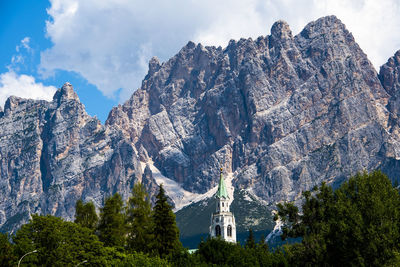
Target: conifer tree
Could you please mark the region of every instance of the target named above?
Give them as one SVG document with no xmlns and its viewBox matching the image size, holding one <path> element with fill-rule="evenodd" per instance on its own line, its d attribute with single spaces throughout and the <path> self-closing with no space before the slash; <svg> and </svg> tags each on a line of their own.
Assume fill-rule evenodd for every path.
<svg viewBox="0 0 400 267">
<path fill-rule="evenodd" d="M 253 249 L 256 248 L 256 244 L 253 233 L 253 231 L 250 227 L 249 231 L 249 235 L 246 241 L 245 248 Z"/>
<path fill-rule="evenodd" d="M 265 250 L 266 251 L 270 250 L 269 249 L 269 247 L 266 241 L 266 239 L 264 235 L 262 234 L 260 237 L 260 239 L 257 245 L 260 248 Z"/>
<path fill-rule="evenodd" d="M 135 251 L 150 252 L 150 244 L 153 238 L 152 233 L 151 206 L 148 194 L 145 189 L 142 183 L 136 183 L 132 190 L 132 195 L 129 199 L 126 211 L 126 223 L 128 228 L 127 243 L 128 249 L 131 251 Z"/>
<path fill-rule="evenodd" d="M 114 247 L 123 247 L 125 244 L 125 240 L 126 228 L 124 214 L 122 213 L 123 209 L 123 202 L 121 196 L 117 193 L 114 195 L 106 199 L 104 206 L 101 210 L 100 216 L 100 220 L 98 228 L 99 239 L 103 242 L 105 246 Z"/>
<path fill-rule="evenodd" d="M 156 253 L 161 257 L 166 257 L 174 252 L 180 248 L 181 244 L 179 240 L 179 230 L 176 225 L 175 214 L 173 213 L 171 205 L 167 201 L 167 197 L 164 190 L 162 185 L 160 185 L 159 192 L 156 197 L 156 203 L 153 210 L 152 218 L 154 226 L 153 231 L 154 235 L 154 239 L 153 247 Z"/>
<path fill-rule="evenodd" d="M 98 221 L 98 217 L 96 213 L 94 204 L 91 202 L 87 202 L 85 205 L 82 200 L 78 200 L 76 204 L 76 209 L 75 220 L 74 222 L 81 225 L 81 226 L 86 227 L 90 229 L 95 230 Z"/>
</svg>

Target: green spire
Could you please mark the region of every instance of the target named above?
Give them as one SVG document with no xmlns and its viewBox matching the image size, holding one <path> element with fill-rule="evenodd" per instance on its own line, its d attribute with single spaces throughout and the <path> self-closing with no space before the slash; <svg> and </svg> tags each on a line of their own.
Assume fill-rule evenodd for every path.
<svg viewBox="0 0 400 267">
<path fill-rule="evenodd" d="M 226 186 L 224 180 L 224 179 L 222 175 L 222 167 L 220 170 L 220 179 L 217 193 L 216 194 L 216 198 L 222 198 L 229 199 L 229 198 Z"/>
</svg>

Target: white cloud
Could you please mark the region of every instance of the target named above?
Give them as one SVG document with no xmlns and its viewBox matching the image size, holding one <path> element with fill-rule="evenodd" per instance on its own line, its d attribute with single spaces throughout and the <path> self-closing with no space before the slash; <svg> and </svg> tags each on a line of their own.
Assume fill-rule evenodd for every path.
<svg viewBox="0 0 400 267">
<path fill-rule="evenodd" d="M 27 50 L 27 51 L 31 51 L 32 49 L 29 44 L 30 42 L 30 37 L 25 37 L 21 40 L 21 44 L 16 46 L 16 51 L 19 52 L 20 52 L 20 49 L 23 48 Z"/>
<path fill-rule="evenodd" d="M 34 51 L 30 46 L 30 37 L 24 37 L 16 47 L 15 49 L 17 53 L 12 56 L 11 60 L 11 64 L 6 67 L 10 70 L 19 71 L 20 71 L 21 67 L 25 68 L 27 56 L 28 54 L 28 61 L 30 60 L 34 52 Z"/>
<path fill-rule="evenodd" d="M 113 1 L 87 0 L 51 0 L 51 7 L 47 10 L 52 20 L 47 22 L 47 34 L 54 46 L 41 54 L 41 70 L 44 75 L 49 75 L 58 69 L 77 72 L 101 90 L 106 96 L 113 97 L 118 90 L 122 88 L 120 97 L 124 100 L 139 86 L 147 70 L 147 62 L 153 54 L 163 61 L 174 55 L 187 41 L 192 40 L 208 45 L 225 46 L 229 40 L 269 34 L 273 22 L 280 19 L 287 20 L 295 35 L 309 22 L 323 16 L 334 14 L 344 22 L 377 68 L 400 47 L 400 37 L 397 33 L 400 28 L 400 9 L 398 0 L 357 0 L 353 1 L 341 0 L 237 0 L 231 1 L 205 0 L 201 1 L 187 0 L 166 1 L 162 0 L 147 1 L 119 0 Z"/>
<path fill-rule="evenodd" d="M 51 100 L 56 90 L 55 86 L 45 86 L 41 83 L 37 83 L 33 77 L 28 75 L 17 75 L 14 71 L 10 71 L 5 73 L 0 74 L 0 106 L 4 106 L 4 104 L 8 97 L 12 95 L 21 97 L 25 98 L 40 99 Z"/>
</svg>

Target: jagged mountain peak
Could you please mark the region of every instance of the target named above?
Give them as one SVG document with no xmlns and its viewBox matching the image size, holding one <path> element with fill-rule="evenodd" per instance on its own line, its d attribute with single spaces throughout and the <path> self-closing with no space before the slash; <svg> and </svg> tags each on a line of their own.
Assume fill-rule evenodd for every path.
<svg viewBox="0 0 400 267">
<path fill-rule="evenodd" d="M 147 75 L 151 75 L 159 70 L 161 66 L 159 59 L 156 57 L 152 57 L 149 62 L 149 70 Z"/>
<path fill-rule="evenodd" d="M 57 90 L 53 97 L 53 101 L 59 103 L 64 101 L 73 100 L 77 102 L 80 102 L 78 95 L 76 93 L 73 88 L 72 84 L 71 84 L 68 82 L 66 82 L 61 88 Z"/>
<path fill-rule="evenodd" d="M 14 96 L 10 96 L 6 101 L 4 107 L 4 111 L 7 113 L 13 112 L 11 111 L 16 108 L 21 102 L 26 101 L 26 99 L 20 97 Z"/>
<path fill-rule="evenodd" d="M 307 24 L 301 33 L 293 37 L 287 22 L 279 21 L 272 26 L 270 36 L 251 39 L 232 40 L 225 49 L 206 47 L 189 42 L 178 54 L 163 64 L 158 71 L 147 76 L 138 92 L 118 110 L 119 119 L 108 119 L 109 124 L 120 127 L 136 144 L 136 148 L 146 152 L 165 176 L 183 183 L 186 189 L 204 192 L 216 183 L 215 166 L 228 165 L 236 178 L 236 187 L 249 186 L 248 181 L 253 181 L 252 186 L 260 197 L 272 200 L 296 198 L 292 192 L 305 189 L 324 180 L 336 177 L 340 180 L 354 169 L 364 169 L 366 165 L 350 153 L 351 160 L 347 163 L 343 162 L 349 153 L 341 150 L 340 145 L 350 138 L 349 134 L 360 136 L 367 127 L 371 131 L 381 132 L 386 122 L 388 112 L 386 107 L 389 97 L 383 88 L 372 65 L 343 23 L 334 16 L 327 16 Z M 328 157 L 318 164 L 311 161 L 330 146 L 335 146 L 333 153 L 338 160 Z M 373 152 L 372 147 L 364 147 L 363 143 L 349 143 L 345 145 L 366 151 L 366 155 Z M 378 167 L 379 160 L 367 164 L 368 168 Z M 336 164 L 347 166 L 341 171 L 336 171 Z M 142 114 L 138 120 L 130 114 Z M 330 171 L 320 171 L 323 165 Z M 328 162 L 337 162 L 331 166 Z"/>
<path fill-rule="evenodd" d="M 290 29 L 289 25 L 286 21 L 280 20 L 279 20 L 272 25 L 271 30 L 271 36 L 276 39 L 291 39 L 293 38 L 291 29 Z"/>
<path fill-rule="evenodd" d="M 307 24 L 301 32 L 300 35 L 304 36 L 307 38 L 313 38 L 314 35 L 318 35 L 326 33 L 343 33 L 347 34 L 348 32 L 347 28 L 346 28 L 345 24 L 342 23 L 342 21 L 332 14 L 331 16 L 326 16 L 318 19 Z"/>
<path fill-rule="evenodd" d="M 49 102 L 42 100 L 38 100 L 28 99 L 20 97 L 14 96 L 10 96 L 6 101 L 4 106 L 4 110 L 3 112 L 5 116 L 13 116 L 14 113 L 17 113 L 24 110 L 28 107 L 36 106 L 44 104 Z"/>
<path fill-rule="evenodd" d="M 149 70 L 140 87 L 127 102 L 112 109 L 104 126 L 86 114 L 71 85 L 67 83 L 56 92 L 53 102 L 33 102 L 37 106 L 21 105 L 18 99 L 11 99 L 9 106 L 18 105 L 21 112 L 0 117 L 0 164 L 4 187 L 0 188 L 4 201 L 0 202 L 0 224 L 13 221 L 20 211 L 50 213 L 72 219 L 75 201 L 81 197 L 85 200 L 93 200 L 99 206 L 105 196 L 118 191 L 126 198 L 134 181 L 142 181 L 153 195 L 156 189 L 156 179 L 172 179 L 189 192 L 206 193 L 218 183 L 219 166 L 223 166 L 235 187 L 245 189 L 256 197 L 272 205 L 283 200 L 296 200 L 302 192 L 324 181 L 335 185 L 357 171 L 381 168 L 395 179 L 400 167 L 399 97 L 399 52 L 382 67 L 379 76 L 344 24 L 333 15 L 308 23 L 300 34 L 293 36 L 287 23 L 278 20 L 271 28 L 271 35 L 230 41 L 225 49 L 188 42 L 175 56 L 163 63 L 153 57 L 149 63 Z"/>
<path fill-rule="evenodd" d="M 393 56 L 388 59 L 387 63 L 386 63 L 380 68 L 379 77 L 385 89 L 392 95 L 393 95 L 398 91 L 400 90 L 400 50 L 398 50 Z"/>
</svg>

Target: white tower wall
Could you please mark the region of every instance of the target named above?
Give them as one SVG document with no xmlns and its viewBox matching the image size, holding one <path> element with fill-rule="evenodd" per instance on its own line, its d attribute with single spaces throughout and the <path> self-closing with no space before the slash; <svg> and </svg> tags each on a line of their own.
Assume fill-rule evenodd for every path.
<svg viewBox="0 0 400 267">
<path fill-rule="evenodd" d="M 228 195 L 226 186 L 222 176 L 222 168 L 221 170 L 220 181 L 218 190 L 216 196 L 216 211 L 211 216 L 210 230 L 210 234 L 211 238 L 221 236 L 225 241 L 232 242 L 236 243 L 236 228 L 234 215 L 230 211 L 230 204 L 233 200 L 233 198 L 231 202 Z"/>
</svg>

